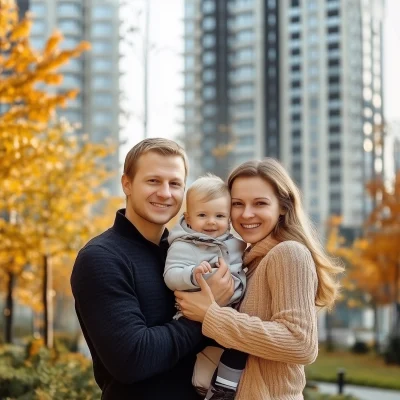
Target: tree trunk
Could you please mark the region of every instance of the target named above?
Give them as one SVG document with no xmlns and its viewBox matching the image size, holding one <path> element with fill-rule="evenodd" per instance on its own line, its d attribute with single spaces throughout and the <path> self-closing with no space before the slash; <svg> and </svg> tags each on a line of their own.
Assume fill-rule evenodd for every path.
<svg viewBox="0 0 400 400">
<path fill-rule="evenodd" d="M 51 348 L 53 347 L 53 313 L 52 290 L 52 270 L 50 261 L 48 255 L 44 255 L 43 258 L 44 275 L 43 282 L 43 291 L 42 295 L 44 311 L 44 339 L 46 347 Z"/>
<path fill-rule="evenodd" d="M 374 302 L 373 301 L 372 308 L 373 306 L 374 318 L 374 349 L 377 355 L 378 354 L 380 353 L 380 334 L 378 312 L 378 307 L 376 303 Z"/>
<path fill-rule="evenodd" d="M 400 301 L 399 297 L 400 293 L 400 262 L 399 262 L 395 271 L 394 290 L 394 296 L 393 300 L 394 300 L 393 304 L 394 308 L 394 317 L 393 330 L 392 335 L 395 336 L 400 336 Z"/>
<path fill-rule="evenodd" d="M 5 343 L 12 343 L 12 339 L 13 313 L 13 308 L 14 304 L 13 293 L 16 281 L 16 275 L 9 271 L 8 276 L 7 293 L 5 306 L 4 310 L 5 324 Z"/>
</svg>

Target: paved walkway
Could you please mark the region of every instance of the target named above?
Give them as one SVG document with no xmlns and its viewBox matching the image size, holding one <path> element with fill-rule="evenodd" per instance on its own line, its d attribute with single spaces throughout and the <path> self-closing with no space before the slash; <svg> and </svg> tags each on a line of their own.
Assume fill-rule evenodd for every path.
<svg viewBox="0 0 400 400">
<path fill-rule="evenodd" d="M 361 400 L 400 400 L 400 391 L 395 391 L 384 389 L 372 388 L 359 386 L 349 385 L 344 385 L 344 394 L 349 394 L 353 395 Z M 322 393 L 333 394 L 338 394 L 338 389 L 336 384 L 328 383 L 315 382 Z"/>
</svg>

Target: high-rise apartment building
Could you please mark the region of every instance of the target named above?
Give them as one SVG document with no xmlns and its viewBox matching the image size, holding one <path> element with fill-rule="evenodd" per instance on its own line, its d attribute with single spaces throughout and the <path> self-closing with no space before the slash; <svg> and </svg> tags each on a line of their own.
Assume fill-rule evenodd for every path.
<svg viewBox="0 0 400 400">
<path fill-rule="evenodd" d="M 279 158 L 302 189 L 305 205 L 313 219 L 320 227 L 332 213 L 343 215 L 345 227 L 358 227 L 373 205 L 365 193 L 365 182 L 383 172 L 382 136 L 383 132 L 382 77 L 382 24 L 384 5 L 382 0 L 185 0 L 185 85 L 185 138 L 194 177 L 209 170 L 225 177 L 232 166 L 249 159 L 270 156 Z"/>
<path fill-rule="evenodd" d="M 65 109 L 61 109 L 59 113 L 73 123 L 81 124 L 79 131 L 89 134 L 92 142 L 103 142 L 110 137 L 117 145 L 119 141 L 119 116 L 120 112 L 119 91 L 119 80 L 120 76 L 119 61 L 119 0 L 30 0 L 30 10 L 34 16 L 34 22 L 31 34 L 32 47 L 43 48 L 46 40 L 56 28 L 65 36 L 61 46 L 65 49 L 72 48 L 83 40 L 90 41 L 92 50 L 87 51 L 78 59 L 73 59 L 61 69 L 64 75 L 63 83 L 59 86 L 61 90 L 76 88 L 81 91 L 75 100 L 69 102 Z M 118 171 L 119 167 L 118 152 L 107 160 L 107 167 L 113 171 Z M 116 194 L 120 191 L 119 177 L 117 176 L 106 185 L 112 194 Z"/>
</svg>

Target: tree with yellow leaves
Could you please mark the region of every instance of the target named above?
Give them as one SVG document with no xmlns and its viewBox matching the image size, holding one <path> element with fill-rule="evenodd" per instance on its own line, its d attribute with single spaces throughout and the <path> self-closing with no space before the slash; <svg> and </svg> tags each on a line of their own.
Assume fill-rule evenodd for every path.
<svg viewBox="0 0 400 400">
<path fill-rule="evenodd" d="M 331 253 L 344 259 L 348 262 L 349 266 L 344 282 L 344 286 L 352 294 L 361 292 L 366 293 L 370 304 L 373 308 L 377 320 L 377 306 L 393 303 L 396 310 L 393 330 L 396 334 L 400 334 L 400 311 L 399 306 L 400 296 L 400 173 L 398 171 L 392 188 L 388 188 L 382 181 L 370 182 L 367 186 L 370 195 L 375 199 L 377 204 L 365 222 L 363 237 L 359 238 L 350 246 L 345 246 L 339 232 L 340 219 L 331 219 L 330 224 L 330 238 L 328 242 L 328 248 Z M 377 321 L 375 321 L 376 340 L 379 336 Z M 349 301 L 355 301 L 357 296 L 350 297 Z"/>
<path fill-rule="evenodd" d="M 66 128 L 58 123 L 49 128 L 54 117 L 56 108 L 65 105 L 68 100 L 76 96 L 77 90 L 53 93 L 48 90 L 48 86 L 55 86 L 62 82 L 63 76 L 58 72 L 60 67 L 73 57 L 77 57 L 90 46 L 87 42 L 81 42 L 76 48 L 60 51 L 59 45 L 63 38 L 59 32 L 53 33 L 47 42 L 43 51 L 35 51 L 30 45 L 29 38 L 32 22 L 29 16 L 19 21 L 15 0 L 1 0 L 0 15 L 0 204 L 0 266 L 2 277 L 6 278 L 7 301 L 4 313 L 6 320 L 6 340 L 11 342 L 12 304 L 14 289 L 18 277 L 27 274 L 26 266 L 34 270 L 36 254 L 43 254 L 43 245 L 53 247 L 51 239 L 54 229 L 45 225 L 46 216 L 37 211 L 47 212 L 46 197 L 40 198 L 40 194 L 49 196 L 49 190 L 55 190 L 60 187 L 63 178 L 57 182 L 52 181 L 63 162 L 63 168 L 71 173 L 73 179 L 82 179 L 71 164 L 84 158 L 82 154 L 92 155 L 96 161 L 103 156 L 99 152 L 108 153 L 103 149 L 90 147 L 89 143 L 71 144 L 66 139 L 73 134 L 65 132 Z M 72 244 L 78 240 L 73 234 L 77 221 L 62 225 L 65 219 L 60 218 L 60 227 L 70 234 Z M 100 196 L 83 192 L 87 197 L 87 205 L 80 217 L 82 221 L 91 201 L 95 201 Z M 63 132 L 64 142 L 55 146 L 51 141 L 59 137 L 59 132 Z M 66 150 L 69 158 L 61 158 L 56 162 L 57 157 Z M 79 164 L 81 169 L 95 166 L 86 160 L 87 165 Z M 91 190 L 93 186 L 85 179 L 85 189 Z M 69 202 L 76 205 L 74 198 L 69 191 Z M 74 161 L 68 146 L 72 146 L 76 160 Z M 44 185 L 41 189 L 36 185 L 39 181 Z M 96 181 L 101 178 L 101 170 Z M 54 169 L 50 175 L 49 167 Z M 48 222 L 52 219 L 48 213 Z"/>
<path fill-rule="evenodd" d="M 74 49 L 60 51 L 59 45 L 63 38 L 60 32 L 53 33 L 47 42 L 43 51 L 39 52 L 33 49 L 30 45 L 29 37 L 32 23 L 31 19 L 27 17 L 19 21 L 15 0 L 2 0 L 0 10 L 0 158 L 2 162 L 0 173 L 0 179 L 4 185 L 10 185 L 9 179 L 12 179 L 16 169 L 28 168 L 32 158 L 36 156 L 37 136 L 46 126 L 48 122 L 52 117 L 56 108 L 66 104 L 67 100 L 74 98 L 78 91 L 71 90 L 51 95 L 47 89 L 40 88 L 38 84 L 49 85 L 57 85 L 62 82 L 63 76 L 58 72 L 59 68 L 73 57 L 78 57 L 82 52 L 90 47 L 88 43 L 82 42 Z"/>
<path fill-rule="evenodd" d="M 7 253 L 12 262 L 2 265 L 2 269 L 17 276 L 21 274 L 28 264 L 32 282 L 29 289 L 21 292 L 32 306 L 44 310 L 45 343 L 52 347 L 52 303 L 53 291 L 52 278 L 53 274 L 52 261 L 57 259 L 59 268 L 70 272 L 72 264 L 64 265 L 59 262 L 67 257 L 70 259 L 85 242 L 96 233 L 97 228 L 92 216 L 92 207 L 107 198 L 107 193 L 101 187 L 111 176 L 104 164 L 104 159 L 114 150 L 111 144 L 95 144 L 88 142 L 87 137 L 74 135 L 72 126 L 65 121 L 57 121 L 41 133 L 37 151 L 38 155 L 30 165 L 30 177 L 25 176 L 24 191 L 17 195 L 7 196 L 5 191 L 0 189 L 0 209 L 7 210 L 17 216 L 17 221 L 3 221 L 0 242 L 8 238 L 14 245 L 7 248 L 0 247 L 3 253 Z M 20 264 L 16 265 L 16 245 L 24 249 Z M 31 243 L 27 246 L 25 238 L 31 238 Z M 42 295 L 37 296 L 40 288 Z M 41 305 L 37 304 L 40 297 Z M 17 229 L 19 236 L 15 235 Z"/>
</svg>

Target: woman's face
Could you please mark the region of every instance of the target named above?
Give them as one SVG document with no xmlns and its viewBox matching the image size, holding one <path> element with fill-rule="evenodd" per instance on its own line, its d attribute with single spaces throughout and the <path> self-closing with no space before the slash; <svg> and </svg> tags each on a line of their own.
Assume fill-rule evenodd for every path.
<svg viewBox="0 0 400 400">
<path fill-rule="evenodd" d="M 240 177 L 234 180 L 231 191 L 232 201 L 231 216 L 232 224 L 237 233 L 248 243 L 254 244 L 268 236 L 272 232 L 278 221 L 281 211 L 277 196 L 271 184 L 259 177 Z"/>
</svg>

